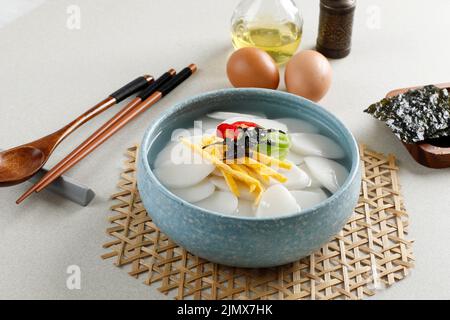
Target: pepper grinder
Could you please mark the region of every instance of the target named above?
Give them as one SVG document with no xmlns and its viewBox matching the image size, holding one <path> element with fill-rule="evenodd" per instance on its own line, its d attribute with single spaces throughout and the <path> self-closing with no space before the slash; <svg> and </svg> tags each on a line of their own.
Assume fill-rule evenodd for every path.
<svg viewBox="0 0 450 320">
<path fill-rule="evenodd" d="M 320 0 L 320 10 L 319 29 L 316 48 L 317 50 L 327 57 L 336 59 L 345 57 L 350 53 L 354 13 L 356 6 L 356 0 Z"/>
</svg>

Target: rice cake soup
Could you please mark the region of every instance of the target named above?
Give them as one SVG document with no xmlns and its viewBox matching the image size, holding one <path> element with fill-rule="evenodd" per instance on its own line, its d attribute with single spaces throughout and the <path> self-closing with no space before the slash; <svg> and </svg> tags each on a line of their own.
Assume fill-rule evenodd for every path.
<svg viewBox="0 0 450 320">
<path fill-rule="evenodd" d="M 229 112 L 213 112 L 194 122 L 193 127 L 174 130 L 169 143 L 159 152 L 153 163 L 154 173 L 163 185 L 175 195 L 199 207 L 223 214 L 241 216 L 266 218 L 292 214 L 315 206 L 325 200 L 341 187 L 349 174 L 348 169 L 343 165 L 344 151 L 333 139 L 321 134 L 319 128 L 301 119 L 290 118 L 268 119 L 264 114 L 248 114 Z"/>
</svg>

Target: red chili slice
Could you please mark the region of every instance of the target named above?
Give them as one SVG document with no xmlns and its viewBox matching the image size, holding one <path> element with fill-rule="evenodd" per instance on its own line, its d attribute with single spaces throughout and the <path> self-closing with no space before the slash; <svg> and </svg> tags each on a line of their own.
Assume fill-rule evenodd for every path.
<svg viewBox="0 0 450 320">
<path fill-rule="evenodd" d="M 258 127 L 259 127 L 259 125 L 253 122 L 241 121 L 237 121 L 238 122 L 234 122 L 232 125 L 238 126 L 240 128 Z"/>
<path fill-rule="evenodd" d="M 220 124 L 217 128 L 217 135 L 223 139 L 228 138 L 237 139 L 239 134 L 239 129 L 246 128 L 255 127 L 259 127 L 259 125 L 253 122 L 242 121 L 238 121 L 231 124 L 225 123 Z"/>
</svg>

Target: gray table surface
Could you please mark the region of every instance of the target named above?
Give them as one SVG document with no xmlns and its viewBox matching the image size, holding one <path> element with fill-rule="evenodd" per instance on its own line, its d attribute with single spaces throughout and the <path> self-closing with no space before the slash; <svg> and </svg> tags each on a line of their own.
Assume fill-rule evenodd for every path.
<svg viewBox="0 0 450 320">
<path fill-rule="evenodd" d="M 126 1 L 48 0 L 28 13 L 30 8 L 43 1 L 28 0 L 22 12 L 13 6 L 11 1 L 1 0 L 0 7 L 0 147 L 7 148 L 32 140 L 58 128 L 128 80 L 143 73 L 160 74 L 172 65 L 178 69 L 194 61 L 200 68 L 198 74 L 119 133 L 67 174 L 95 189 L 97 197 L 89 207 L 83 208 L 45 192 L 16 207 L 14 200 L 27 188 L 26 184 L 0 190 L 0 298 L 166 299 L 164 295 L 129 276 L 126 272 L 101 259 L 102 245 L 107 239 L 109 196 L 114 192 L 124 158 L 123 152 L 127 146 L 140 141 L 146 127 L 163 111 L 175 103 L 195 94 L 229 86 L 224 70 L 227 57 L 231 51 L 229 28 L 231 14 L 238 1 L 184 0 L 138 0 Z M 450 253 L 448 246 L 450 239 L 450 170 L 431 170 L 416 164 L 389 130 L 363 113 L 362 109 L 392 89 L 406 86 L 450 81 L 448 54 L 450 47 L 443 31 L 450 29 L 450 1 L 434 0 L 426 5 L 420 0 L 359 0 L 355 24 L 353 52 L 345 59 L 333 61 L 334 83 L 329 93 L 321 103 L 348 125 L 358 140 L 381 152 L 394 154 L 398 157 L 403 194 L 410 217 L 410 237 L 415 239 L 414 250 L 417 262 L 409 277 L 389 289 L 378 292 L 375 299 L 450 298 Z M 302 48 L 313 48 L 317 32 L 318 14 L 318 1 L 297 0 L 305 19 Z M 84 127 L 62 144 L 48 164 L 52 165 L 118 109 L 114 108 Z M 66 285 L 67 267 L 78 265 L 81 271 L 81 290 L 69 290 Z M 68 8 L 75 4 L 81 11 L 80 29 L 67 28 Z"/>
</svg>

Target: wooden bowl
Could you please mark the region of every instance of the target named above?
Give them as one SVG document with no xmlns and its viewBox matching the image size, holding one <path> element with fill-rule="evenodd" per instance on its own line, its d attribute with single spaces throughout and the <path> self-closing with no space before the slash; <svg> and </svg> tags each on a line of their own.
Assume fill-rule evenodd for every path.
<svg viewBox="0 0 450 320">
<path fill-rule="evenodd" d="M 450 167 L 450 136 L 437 139 L 429 140 L 422 142 L 412 144 L 402 143 L 414 159 L 420 164 L 424 166 L 437 169 Z M 398 89 L 392 91 L 387 94 L 386 97 L 392 97 L 413 89 L 421 88 L 419 87 L 414 87 Z M 450 83 L 443 83 L 434 85 L 440 88 L 446 88 L 450 89 Z"/>
</svg>

